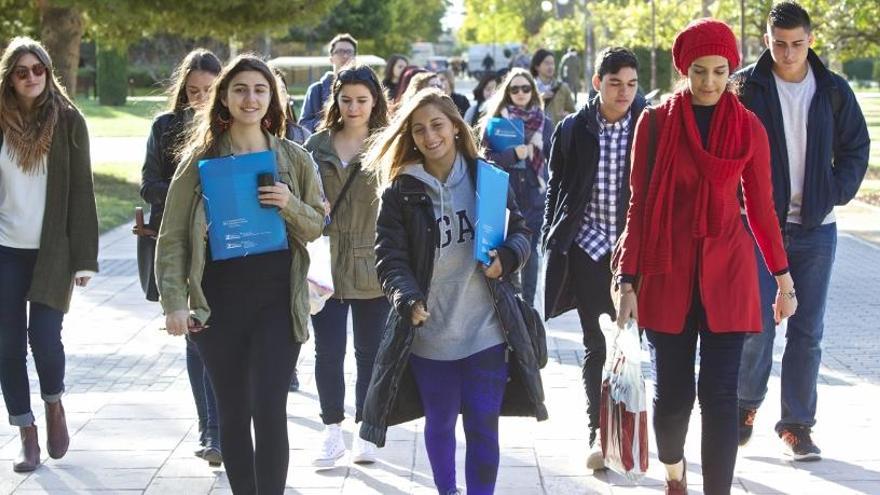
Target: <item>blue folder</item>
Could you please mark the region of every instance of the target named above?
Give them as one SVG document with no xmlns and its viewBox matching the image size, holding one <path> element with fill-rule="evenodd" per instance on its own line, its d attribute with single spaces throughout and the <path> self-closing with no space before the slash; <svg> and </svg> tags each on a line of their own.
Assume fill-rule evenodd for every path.
<svg viewBox="0 0 880 495">
<path fill-rule="evenodd" d="M 507 172 L 484 161 L 478 159 L 477 168 L 476 201 L 476 236 L 474 246 L 476 260 L 488 266 L 492 261 L 488 254 L 489 251 L 502 245 L 505 239 L 507 216 L 507 201 L 509 176 Z"/>
<path fill-rule="evenodd" d="M 493 117 L 487 122 L 485 134 L 488 145 L 491 150 L 495 152 L 501 152 L 513 147 L 524 144 L 525 139 L 524 124 L 522 120 L 517 118 L 509 119 L 502 117 Z"/>
<path fill-rule="evenodd" d="M 288 244 L 285 224 L 276 208 L 261 208 L 258 197 L 258 174 L 269 173 L 278 178 L 274 152 L 268 151 L 211 159 L 201 160 L 198 166 L 208 225 L 208 234 L 212 260 L 222 260 L 288 249 Z"/>
</svg>

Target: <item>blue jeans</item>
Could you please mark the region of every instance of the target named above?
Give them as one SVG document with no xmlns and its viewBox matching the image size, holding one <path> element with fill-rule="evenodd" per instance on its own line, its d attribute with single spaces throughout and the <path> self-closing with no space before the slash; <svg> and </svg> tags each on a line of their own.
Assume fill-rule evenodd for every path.
<svg viewBox="0 0 880 495">
<path fill-rule="evenodd" d="M 312 316 L 315 340 L 315 378 L 318 391 L 322 422 L 326 425 L 340 423 L 345 417 L 344 405 L 345 397 L 344 365 L 347 343 L 347 322 L 349 306 L 352 310 L 353 332 L 357 375 L 355 388 L 356 422 L 361 420 L 364 403 L 380 341 L 390 309 L 390 304 L 385 297 L 364 300 L 350 299 L 344 300 L 333 298 L 327 300 L 323 309 L 317 314 Z"/>
<path fill-rule="evenodd" d="M 0 327 L 0 382 L 10 423 L 15 426 L 28 426 L 34 424 L 34 416 L 31 409 L 29 381 L 27 370 L 27 346 L 30 342 L 43 400 L 47 402 L 58 402 L 64 391 L 65 357 L 61 336 L 63 312 L 40 303 L 28 302 L 26 295 L 30 287 L 38 249 L 18 249 L 0 246 Z"/>
<path fill-rule="evenodd" d="M 208 438 L 213 438 L 219 446 L 219 424 L 215 394 L 203 360 L 196 344 L 188 335 L 186 341 L 186 358 L 187 370 L 199 421 L 200 443 L 204 446 Z"/>
<path fill-rule="evenodd" d="M 814 426 L 817 403 L 817 380 L 821 357 L 821 343 L 824 327 L 824 315 L 837 241 L 836 223 L 827 224 L 808 231 L 798 224 L 787 223 L 783 236 L 791 275 L 797 292 L 798 308 L 787 324 L 785 349 L 782 360 L 781 383 L 781 417 L 776 426 L 777 432 L 785 425 Z M 739 407 L 757 409 L 765 398 L 772 365 L 773 349 L 776 328 L 772 308 L 777 288 L 774 278 L 768 271 L 762 259 L 758 254 L 758 264 L 764 331 L 759 334 L 750 334 L 745 341 L 739 377 Z"/>
</svg>

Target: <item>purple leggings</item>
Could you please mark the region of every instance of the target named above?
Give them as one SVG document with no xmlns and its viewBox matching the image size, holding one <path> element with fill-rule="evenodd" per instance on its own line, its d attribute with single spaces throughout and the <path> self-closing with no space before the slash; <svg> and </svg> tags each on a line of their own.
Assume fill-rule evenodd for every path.
<svg viewBox="0 0 880 495">
<path fill-rule="evenodd" d="M 508 364 L 505 360 L 505 344 L 500 344 L 459 360 L 442 361 L 410 356 L 410 362 L 425 412 L 426 420 L 424 436 L 428 457 L 432 468 L 435 485 L 441 495 L 456 492 L 455 457 L 456 445 L 455 428 L 459 412 L 462 412 L 466 443 L 466 482 L 468 495 L 491 495 L 494 491 L 499 463 L 498 422 L 508 374 Z"/>
</svg>

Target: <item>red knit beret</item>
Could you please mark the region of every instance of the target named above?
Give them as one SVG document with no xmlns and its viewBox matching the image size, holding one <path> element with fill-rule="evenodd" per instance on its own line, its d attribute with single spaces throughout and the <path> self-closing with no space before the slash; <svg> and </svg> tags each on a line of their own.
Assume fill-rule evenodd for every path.
<svg viewBox="0 0 880 495">
<path fill-rule="evenodd" d="M 708 18 L 703 18 L 691 22 L 688 26 L 677 35 L 674 43 L 672 52 L 674 65 L 681 74 L 687 74 L 688 69 L 694 60 L 703 56 L 716 55 L 728 58 L 731 73 L 740 65 L 740 57 L 735 34 L 727 24 L 719 20 Z"/>
</svg>

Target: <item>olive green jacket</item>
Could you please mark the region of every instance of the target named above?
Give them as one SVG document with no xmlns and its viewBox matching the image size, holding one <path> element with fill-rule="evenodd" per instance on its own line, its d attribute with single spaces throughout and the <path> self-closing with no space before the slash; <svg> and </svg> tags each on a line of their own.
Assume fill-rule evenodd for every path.
<svg viewBox="0 0 880 495">
<path fill-rule="evenodd" d="M 545 104 L 545 113 L 550 119 L 554 127 L 566 116 L 576 111 L 576 104 L 574 95 L 568 85 L 564 82 L 559 81 L 554 97 L 550 101 Z"/>
<path fill-rule="evenodd" d="M 330 131 L 325 130 L 311 136 L 304 146 L 310 151 L 318 167 L 326 198 L 332 206 L 341 201 L 325 230 L 330 239 L 332 275 L 334 286 L 334 299 L 370 299 L 384 297 L 377 275 L 374 249 L 379 202 L 377 195 L 375 176 L 362 170 L 354 180 L 344 198 L 340 200 L 339 195 L 354 166 L 360 163 L 361 155 L 356 156 L 347 167 L 343 166 L 333 146 Z"/>
<path fill-rule="evenodd" d="M 157 244 L 155 268 L 161 303 L 166 314 L 180 310 L 189 310 L 200 322 L 208 322 L 211 312 L 201 286 L 206 257 L 207 225 L 197 165 L 199 158 L 188 160 L 177 170 L 169 189 Z M 269 147 L 275 154 L 278 173 L 282 182 L 290 187 L 292 195 L 288 204 L 280 213 L 286 224 L 291 255 L 291 313 L 294 339 L 299 343 L 308 340 L 307 318 L 309 314 L 307 276 L 309 260 L 305 245 L 320 236 L 323 223 L 323 208 L 313 166 L 308 154 L 299 146 L 287 140 L 266 134 L 269 140 Z M 231 146 L 227 133 L 219 138 L 216 156 L 231 155 Z"/>
<path fill-rule="evenodd" d="M 46 200 L 39 249 L 27 299 L 65 312 L 69 310 L 75 275 L 78 271 L 98 272 L 98 222 L 90 157 L 89 138 L 84 118 L 75 107 L 61 109 L 47 157 L 47 181 Z"/>
</svg>

